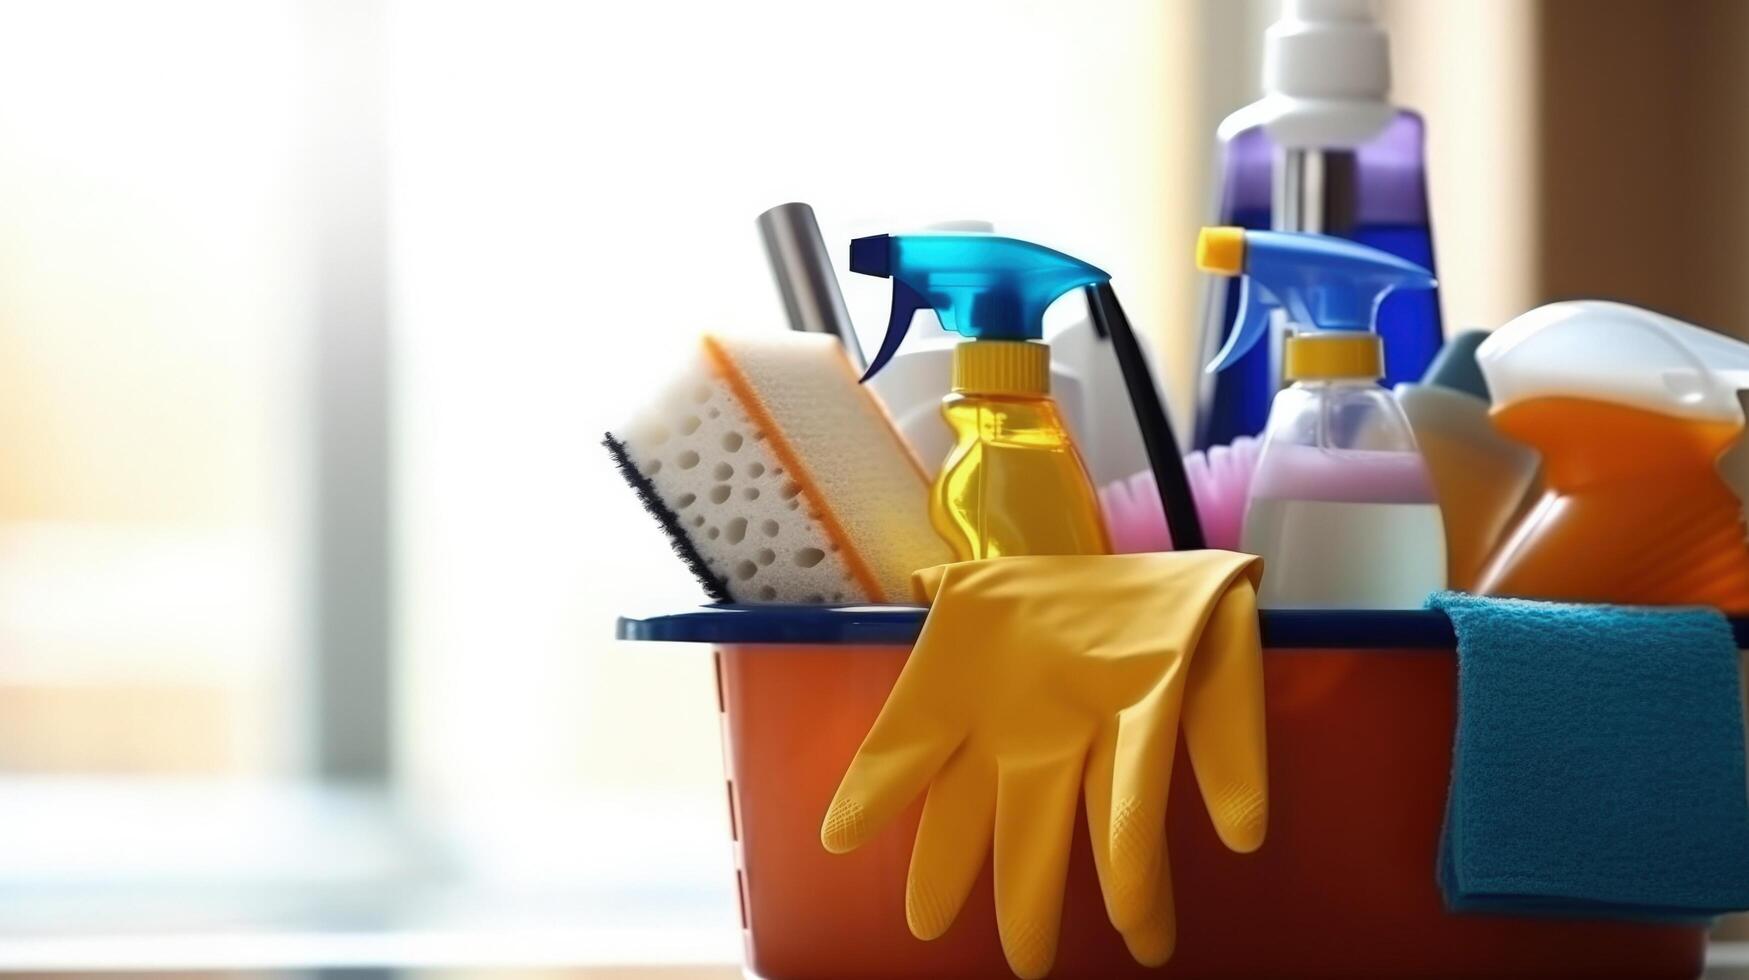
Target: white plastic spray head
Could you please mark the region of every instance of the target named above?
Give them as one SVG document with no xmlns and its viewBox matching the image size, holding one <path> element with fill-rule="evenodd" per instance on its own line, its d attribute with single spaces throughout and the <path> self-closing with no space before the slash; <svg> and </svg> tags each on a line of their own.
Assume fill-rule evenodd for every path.
<svg viewBox="0 0 1749 980">
<path fill-rule="evenodd" d="M 1544 305 L 1505 323 L 1477 348 L 1477 359 L 1497 407 L 1541 397 L 1567 397 L 1606 402 L 1682 418 L 1742 425 L 1745 418 L 1736 392 L 1749 387 L 1749 344 L 1642 308 L 1608 301 L 1574 301 Z"/>
<path fill-rule="evenodd" d="M 1391 78 L 1388 35 L 1375 20 L 1371 0 L 1285 0 L 1279 19 L 1265 31 L 1262 72 L 1263 98 L 1226 118 L 1220 129 L 1224 139 L 1247 127 L 1265 125 L 1273 141 L 1284 148 L 1313 150 L 1355 147 L 1371 139 L 1388 124 L 1397 110 L 1388 101 Z"/>
<path fill-rule="evenodd" d="M 1370 0 L 1285 0 L 1280 18 L 1266 31 L 1263 61 L 1263 86 L 1265 93 L 1303 99 L 1382 100 L 1388 96 L 1391 79 L 1388 35 L 1375 21 Z"/>
</svg>

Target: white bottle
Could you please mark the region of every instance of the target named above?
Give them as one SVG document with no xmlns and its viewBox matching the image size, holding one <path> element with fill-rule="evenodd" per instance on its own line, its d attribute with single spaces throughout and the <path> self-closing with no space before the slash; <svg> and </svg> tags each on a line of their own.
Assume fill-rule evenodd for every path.
<svg viewBox="0 0 1749 980">
<path fill-rule="evenodd" d="M 1268 332 L 1270 318 L 1282 313 L 1296 332 L 1284 344 L 1283 377 L 1293 383 L 1273 399 L 1241 535 L 1242 548 L 1265 559 L 1259 604 L 1268 608 L 1415 609 L 1446 584 L 1445 532 L 1431 477 L 1400 405 L 1378 382 L 1384 371 L 1384 347 L 1371 322 L 1383 299 L 1396 289 L 1431 289 L 1435 283 L 1428 270 L 1376 249 L 1330 236 L 1227 228 L 1204 228 L 1198 242 L 1198 267 L 1225 276 L 1244 275 L 1237 323 L 1210 371 L 1223 370 L 1240 361 Z"/>
<path fill-rule="evenodd" d="M 1321 376 L 1315 372 L 1299 372 L 1295 382 L 1275 398 L 1253 482 L 1242 534 L 1242 550 L 1265 557 L 1259 604 L 1267 608 L 1326 608 L 1353 609 L 1421 608 L 1427 596 L 1446 587 L 1445 531 L 1431 478 L 1400 406 L 1373 377 Z M 1322 336 L 1313 334 L 1290 338 L 1289 345 L 1377 340 L 1369 334 Z"/>
</svg>

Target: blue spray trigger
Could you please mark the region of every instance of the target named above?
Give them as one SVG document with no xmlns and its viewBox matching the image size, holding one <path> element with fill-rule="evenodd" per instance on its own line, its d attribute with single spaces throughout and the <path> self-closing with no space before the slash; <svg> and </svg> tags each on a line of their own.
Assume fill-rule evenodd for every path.
<svg viewBox="0 0 1749 980">
<path fill-rule="evenodd" d="M 933 309 L 943 329 L 973 340 L 1042 340 L 1044 311 L 1055 299 L 1075 288 L 1109 281 L 1107 273 L 1066 254 L 1027 241 L 983 233 L 958 232 L 911 235 L 875 235 L 851 241 L 850 267 L 854 272 L 894 279 L 893 307 L 880 349 L 862 378 L 866 382 L 898 352 L 917 309 Z"/>
<path fill-rule="evenodd" d="M 1243 276 L 1237 319 L 1222 348 L 1206 370 L 1212 373 L 1228 368 L 1250 351 L 1268 332 L 1270 313 L 1277 309 L 1285 310 L 1290 320 L 1305 327 L 1329 330 L 1371 330 L 1379 304 L 1397 288 L 1432 288 L 1436 283 L 1429 270 L 1385 252 L 1336 237 L 1316 234 L 1205 228 L 1199 244 L 1199 261 L 1206 272 Z M 1234 238 L 1242 233 L 1242 248 L 1236 252 L 1232 247 Z"/>
<path fill-rule="evenodd" d="M 909 327 L 917 311 L 931 307 L 927 298 L 902 281 L 895 281 L 891 311 L 887 328 L 880 348 L 859 382 L 867 382 L 895 355 L 908 333 Z"/>
<path fill-rule="evenodd" d="M 1205 368 L 1205 373 L 1215 373 L 1225 369 L 1247 354 L 1267 331 L 1271 311 L 1281 307 L 1279 301 L 1248 276 L 1241 280 L 1239 301 L 1234 329 L 1230 331 L 1220 352 Z"/>
</svg>

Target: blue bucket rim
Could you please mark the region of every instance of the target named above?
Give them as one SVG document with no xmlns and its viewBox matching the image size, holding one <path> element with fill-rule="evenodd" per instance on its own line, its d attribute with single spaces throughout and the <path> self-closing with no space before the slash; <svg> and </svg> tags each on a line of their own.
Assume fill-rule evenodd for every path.
<svg viewBox="0 0 1749 980">
<path fill-rule="evenodd" d="M 615 633 L 619 640 L 724 645 L 910 646 L 916 641 L 927 612 L 926 607 L 907 605 L 851 605 L 827 606 L 719 603 L 678 612 L 644 616 L 620 616 Z M 1446 614 L 1431 610 L 1306 610 L 1261 610 L 1260 621 L 1263 646 L 1274 649 L 1356 649 L 1452 651 L 1457 640 Z M 1739 648 L 1749 648 L 1749 619 L 1730 620 Z"/>
</svg>

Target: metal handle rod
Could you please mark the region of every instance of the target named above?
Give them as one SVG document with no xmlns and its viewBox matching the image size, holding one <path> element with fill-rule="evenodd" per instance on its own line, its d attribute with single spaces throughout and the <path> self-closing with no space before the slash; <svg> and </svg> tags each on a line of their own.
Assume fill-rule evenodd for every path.
<svg viewBox="0 0 1749 980">
<path fill-rule="evenodd" d="M 854 367 L 859 371 L 866 367 L 866 361 L 851 321 L 819 227 L 812 208 L 806 203 L 793 202 L 771 208 L 759 216 L 757 223 L 791 328 L 797 331 L 831 334 L 839 339 Z"/>
<path fill-rule="evenodd" d="M 1357 155 L 1352 149 L 1326 149 L 1282 148 L 1277 152 L 1272 199 L 1271 227 L 1277 231 L 1346 235 L 1352 232 L 1357 220 Z M 1283 371 L 1288 322 L 1284 313 L 1276 311 L 1271 314 L 1269 345 L 1270 372 L 1277 390 L 1285 386 Z"/>
</svg>

